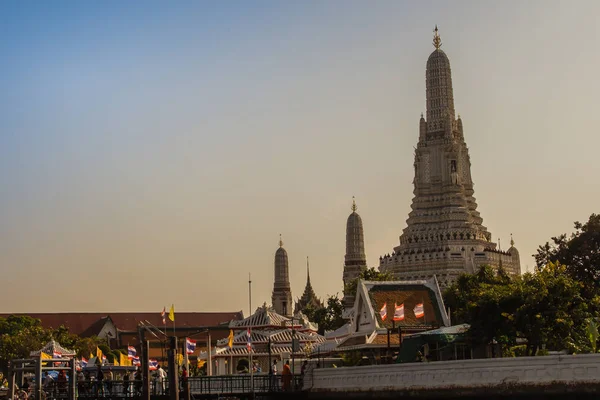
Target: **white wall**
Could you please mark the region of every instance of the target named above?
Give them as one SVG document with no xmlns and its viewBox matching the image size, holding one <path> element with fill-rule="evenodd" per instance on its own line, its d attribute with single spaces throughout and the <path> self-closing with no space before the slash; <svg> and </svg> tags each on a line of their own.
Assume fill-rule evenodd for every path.
<svg viewBox="0 0 600 400">
<path fill-rule="evenodd" d="M 334 369 L 315 369 L 307 377 L 305 388 L 314 391 L 353 391 L 445 388 L 449 386 L 471 388 L 482 386 L 493 386 L 507 383 L 520 384 L 539 384 L 555 382 L 600 383 L 600 354 L 530 357 L 485 359 L 423 363 L 412 363 L 357 367 L 346 367 Z"/>
</svg>

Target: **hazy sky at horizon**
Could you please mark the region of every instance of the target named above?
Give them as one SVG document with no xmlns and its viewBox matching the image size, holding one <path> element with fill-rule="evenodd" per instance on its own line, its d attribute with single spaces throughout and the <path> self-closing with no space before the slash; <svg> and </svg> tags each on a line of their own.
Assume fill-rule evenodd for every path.
<svg viewBox="0 0 600 400">
<path fill-rule="evenodd" d="M 511 231 L 521 254 L 522 268 L 532 268 L 534 249 L 552 236 L 573 230 L 573 223 L 600 211 L 598 105 L 600 58 L 598 51 L 600 3 L 595 1 L 418 2 L 333 0 L 322 2 L 140 2 L 5 2 L 0 4 L 0 187 L 2 203 L 0 210 L 0 312 L 107 311 L 160 311 L 165 304 L 187 311 L 248 310 L 248 272 L 252 273 L 254 306 L 271 301 L 273 258 L 281 232 L 289 257 L 293 298 L 301 296 L 305 284 L 306 256 L 310 256 L 312 285 L 320 297 L 341 292 L 346 218 L 354 195 L 364 224 L 368 265 L 377 267 L 380 254 L 391 253 L 405 224 L 412 198 L 413 158 L 420 113 L 425 111 L 425 63 L 432 50 L 432 28 L 438 23 L 444 49 L 451 61 L 456 109 L 463 119 L 479 210 L 489 230 L 507 249 Z"/>
</svg>

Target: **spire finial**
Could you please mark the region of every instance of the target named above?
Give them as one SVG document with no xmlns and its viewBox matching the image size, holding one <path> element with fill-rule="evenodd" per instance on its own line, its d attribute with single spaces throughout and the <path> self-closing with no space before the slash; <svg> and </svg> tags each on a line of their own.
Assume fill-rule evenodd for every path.
<svg viewBox="0 0 600 400">
<path fill-rule="evenodd" d="M 283 235 L 279 234 L 279 246 L 282 247 L 283 245 L 282 236 Z"/>
<path fill-rule="evenodd" d="M 433 44 L 436 49 L 439 49 L 441 46 L 441 39 L 439 35 L 438 30 L 437 23 L 435 26 L 434 33 Z"/>
<path fill-rule="evenodd" d="M 513 234 L 512 233 L 510 234 L 511 238 L 511 242 L 510 240 L 511 247 L 514 247 L 514 243 L 515 243 L 513 238 Z"/>
<path fill-rule="evenodd" d="M 309 258 L 307 255 L 307 283 L 310 283 L 310 277 L 309 262 Z"/>
<path fill-rule="evenodd" d="M 355 200 L 355 198 L 353 195 L 353 200 L 352 211 L 355 212 L 356 212 L 357 208 Z"/>
</svg>

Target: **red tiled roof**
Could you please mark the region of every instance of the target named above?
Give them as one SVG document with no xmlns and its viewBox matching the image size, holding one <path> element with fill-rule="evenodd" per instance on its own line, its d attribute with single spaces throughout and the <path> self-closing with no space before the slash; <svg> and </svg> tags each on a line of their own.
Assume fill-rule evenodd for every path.
<svg viewBox="0 0 600 400">
<path fill-rule="evenodd" d="M 158 327 L 162 327 L 162 318 L 159 312 L 152 313 L 118 312 L 113 313 L 20 313 L 17 315 L 27 315 L 41 320 L 44 327 L 55 329 L 63 325 L 69 328 L 70 333 L 76 334 L 82 336 L 90 336 L 98 333 L 103 326 L 107 318 L 111 319 L 118 330 L 123 331 L 136 331 L 139 321 L 148 321 Z M 236 312 L 175 312 L 176 328 L 194 327 L 215 326 L 225 324 L 226 327 L 232 320 L 241 320 L 243 317 L 242 311 Z M 0 314 L 0 318 L 5 318 L 13 314 Z M 168 326 L 172 327 L 172 322 L 167 319 Z"/>
</svg>

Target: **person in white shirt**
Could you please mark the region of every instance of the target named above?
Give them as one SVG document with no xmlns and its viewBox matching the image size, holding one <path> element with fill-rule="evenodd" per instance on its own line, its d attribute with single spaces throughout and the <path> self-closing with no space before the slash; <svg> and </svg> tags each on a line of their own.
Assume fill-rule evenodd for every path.
<svg viewBox="0 0 600 400">
<path fill-rule="evenodd" d="M 157 381 L 160 392 L 160 394 L 164 394 L 165 390 L 165 381 L 167 377 L 167 375 L 164 369 L 163 369 L 159 364 L 156 372 L 157 380 Z"/>
</svg>

